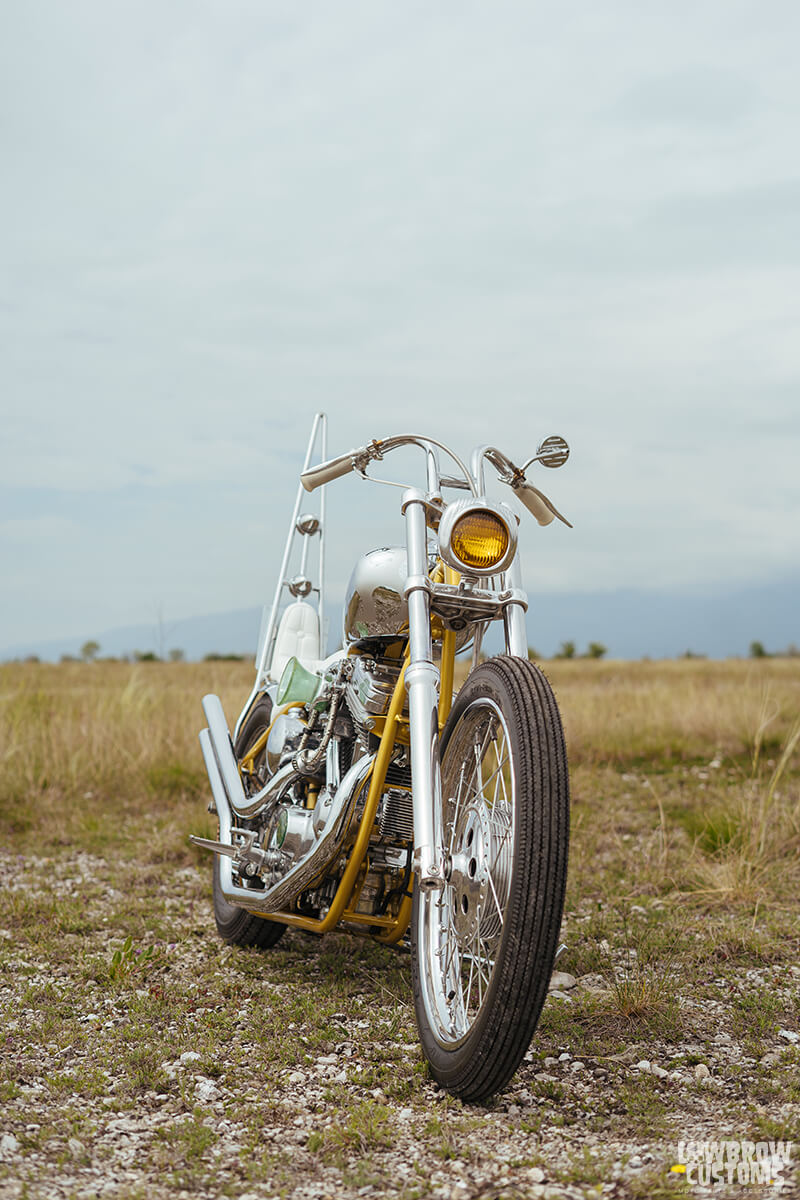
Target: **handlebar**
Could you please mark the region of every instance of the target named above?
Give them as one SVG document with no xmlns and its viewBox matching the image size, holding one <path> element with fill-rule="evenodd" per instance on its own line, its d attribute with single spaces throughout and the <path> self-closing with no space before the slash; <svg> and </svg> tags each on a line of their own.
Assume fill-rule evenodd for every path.
<svg viewBox="0 0 800 1200">
<path fill-rule="evenodd" d="M 573 528 L 572 524 L 564 517 L 548 498 L 537 488 L 526 481 L 521 483 L 511 485 L 515 493 L 541 526 L 545 526 L 551 523 L 554 518 L 558 518 L 561 522 L 570 528 Z"/>
<path fill-rule="evenodd" d="M 303 471 L 300 477 L 303 488 L 310 492 L 323 485 L 356 470 L 363 473 L 371 461 L 383 458 L 384 454 L 403 445 L 417 445 L 424 449 L 437 446 L 448 454 L 463 472 L 465 482 L 441 479 L 441 483 L 456 484 L 468 488 L 476 497 L 483 489 L 483 475 L 482 462 L 485 457 L 496 469 L 501 480 L 509 485 L 540 526 L 549 525 L 555 517 L 572 529 L 571 525 L 540 490 L 525 480 L 524 475 L 501 451 L 489 446 L 480 447 L 474 452 L 472 475 L 463 463 L 446 445 L 432 438 L 423 438 L 417 435 L 404 435 L 375 441 Z"/>
<path fill-rule="evenodd" d="M 365 454 L 365 448 L 360 448 L 326 461 L 303 472 L 300 477 L 302 485 L 306 491 L 311 492 L 318 487 L 355 470 L 355 460 Z"/>
<path fill-rule="evenodd" d="M 537 489 L 526 483 L 513 490 L 522 503 L 534 517 L 540 526 L 546 526 L 554 520 L 555 515 L 545 503 Z"/>
</svg>

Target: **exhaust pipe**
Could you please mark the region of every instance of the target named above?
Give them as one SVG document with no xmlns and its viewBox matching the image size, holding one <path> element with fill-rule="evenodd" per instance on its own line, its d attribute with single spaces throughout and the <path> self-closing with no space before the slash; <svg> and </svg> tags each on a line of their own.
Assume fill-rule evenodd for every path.
<svg viewBox="0 0 800 1200">
<path fill-rule="evenodd" d="M 223 709 L 218 696 L 210 694 L 204 697 L 202 703 L 208 726 L 200 736 L 206 766 L 218 810 L 220 806 L 214 788 L 214 778 L 206 749 L 206 741 L 210 751 L 219 785 L 230 809 L 239 817 L 253 817 L 258 815 L 278 799 L 283 791 L 300 775 L 290 762 L 278 771 L 258 793 L 251 797 L 246 796 L 242 783 Z"/>
<path fill-rule="evenodd" d="M 353 765 L 342 780 L 330 803 L 330 811 L 318 839 L 304 856 L 267 890 L 256 890 L 238 885 L 233 881 L 233 862 L 228 847 L 234 848 L 232 842 L 231 812 L 208 729 L 200 733 L 200 742 L 209 776 L 220 825 L 220 842 L 216 844 L 190 834 L 190 841 L 218 853 L 221 890 L 225 900 L 254 913 L 263 914 L 279 912 L 324 871 L 340 851 L 348 830 L 356 800 L 373 767 L 375 755 L 364 756 Z"/>
<path fill-rule="evenodd" d="M 231 809 L 212 744 L 208 729 L 203 729 L 199 735 L 199 739 L 216 809 L 218 814 L 220 830 L 220 842 L 227 845 L 231 845 Z M 191 834 L 189 840 L 195 840 Z"/>
</svg>

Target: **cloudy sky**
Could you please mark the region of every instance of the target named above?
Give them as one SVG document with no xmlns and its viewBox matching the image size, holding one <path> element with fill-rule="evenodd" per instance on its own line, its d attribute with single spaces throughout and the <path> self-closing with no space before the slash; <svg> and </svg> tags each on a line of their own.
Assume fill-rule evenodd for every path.
<svg viewBox="0 0 800 1200">
<path fill-rule="evenodd" d="M 311 416 L 320 408 L 330 415 L 331 454 L 396 431 L 429 432 L 464 452 L 488 439 L 523 458 L 550 432 L 564 433 L 574 450 L 565 469 L 536 476 L 576 528 L 525 526 L 526 582 L 532 591 L 697 590 L 784 579 L 799 562 L 800 166 L 798 161 L 800 8 L 793 2 L 596 3 L 338 0 L 336 4 L 233 0 L 30 0 L 6 8 L 1 44 L 0 550 L 3 644 L 98 631 L 117 625 L 246 607 L 270 593 Z M 330 490 L 331 597 L 344 586 L 356 551 L 401 538 L 396 494 L 349 478 Z"/>
</svg>

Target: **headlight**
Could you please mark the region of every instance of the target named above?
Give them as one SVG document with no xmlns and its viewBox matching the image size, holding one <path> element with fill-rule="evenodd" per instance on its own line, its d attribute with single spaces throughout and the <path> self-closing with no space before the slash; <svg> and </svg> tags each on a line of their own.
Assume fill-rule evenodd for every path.
<svg viewBox="0 0 800 1200">
<path fill-rule="evenodd" d="M 510 564 L 515 553 L 517 540 L 515 519 L 510 510 L 506 513 L 485 501 L 471 501 L 463 500 L 449 504 L 439 525 L 439 540 L 441 557 L 457 570 L 480 575 L 493 575 L 505 570 Z"/>
</svg>

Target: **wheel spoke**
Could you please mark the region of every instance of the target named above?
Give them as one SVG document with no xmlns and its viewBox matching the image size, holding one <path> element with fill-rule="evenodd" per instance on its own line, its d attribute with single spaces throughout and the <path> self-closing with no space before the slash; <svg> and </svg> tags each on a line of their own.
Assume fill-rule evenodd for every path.
<svg viewBox="0 0 800 1200">
<path fill-rule="evenodd" d="M 470 966 L 466 998 L 464 1004 L 465 1015 L 468 1013 L 472 990 L 472 986 L 475 963 L 474 955 L 470 955 Z"/>
<path fill-rule="evenodd" d="M 501 927 L 504 922 L 504 915 L 497 892 L 491 872 L 487 867 L 487 877 L 497 910 L 497 912 Z"/>
<path fill-rule="evenodd" d="M 473 793 L 476 797 L 483 796 L 485 790 L 488 785 L 502 769 L 508 761 L 506 757 L 501 764 L 492 771 L 492 772 L 482 784 L 481 788 L 479 789 L 473 787 Z"/>
<path fill-rule="evenodd" d="M 449 847 L 448 852 L 452 854 L 453 843 L 455 836 L 462 795 L 464 780 L 465 764 L 462 762 L 460 774 L 459 783 L 456 795 L 456 802 L 455 811 L 453 815 Z"/>
</svg>

